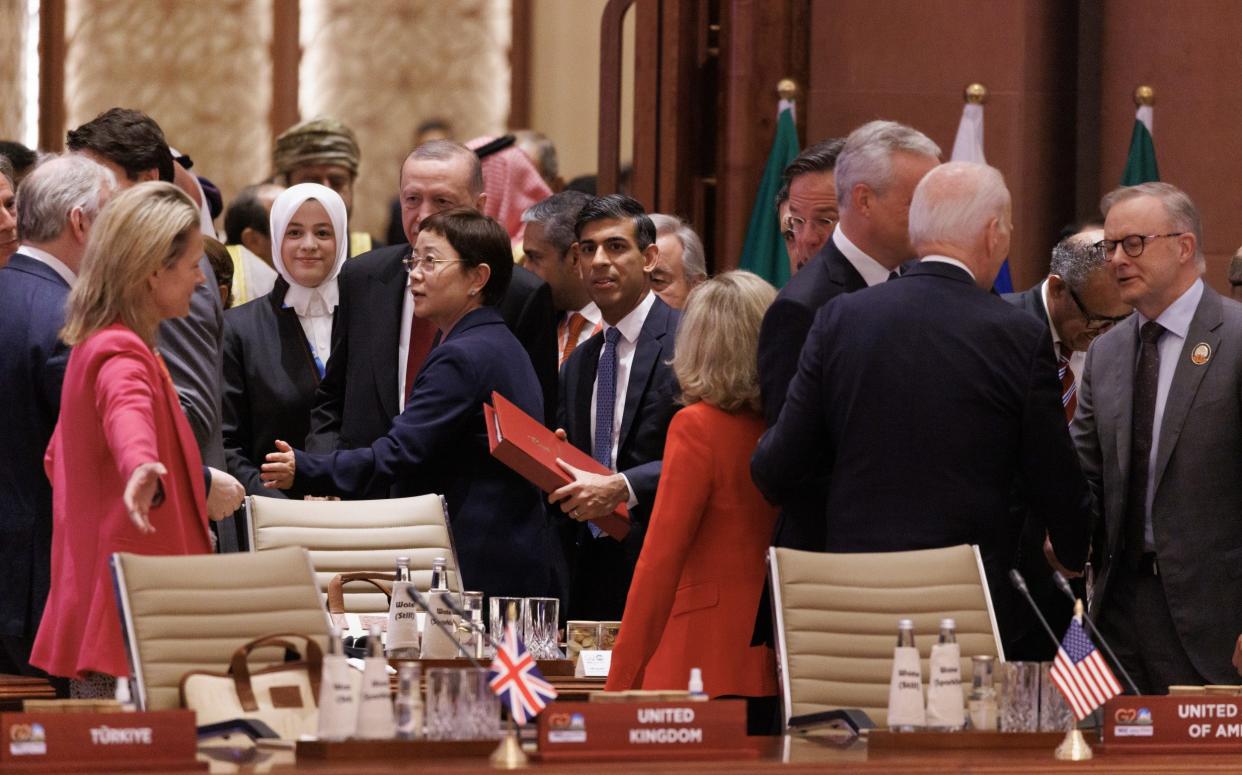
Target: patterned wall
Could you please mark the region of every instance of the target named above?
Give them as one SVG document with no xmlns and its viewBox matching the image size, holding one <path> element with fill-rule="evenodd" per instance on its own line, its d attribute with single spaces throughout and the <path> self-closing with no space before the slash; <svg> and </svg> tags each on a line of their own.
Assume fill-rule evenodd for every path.
<svg viewBox="0 0 1242 775">
<path fill-rule="evenodd" d="M 0 0 L 0 107 L 0 138 L 21 141 L 24 115 L 23 64 L 23 51 L 25 16 L 25 0 Z"/>
<path fill-rule="evenodd" d="M 358 136 L 363 158 L 355 191 L 354 228 L 382 237 L 387 224 L 389 202 L 396 194 L 400 163 L 411 148 L 413 130 L 420 121 L 436 115 L 452 121 L 459 141 L 505 130 L 509 106 L 509 50 L 511 30 L 510 0 L 374 0 L 302 0 L 302 46 L 299 104 L 303 117 L 331 114 L 348 123 Z"/>
<path fill-rule="evenodd" d="M 271 37 L 271 0 L 66 0 L 66 38 L 65 95 L 68 128 L 78 126 L 112 105 L 142 109 L 158 121 L 171 144 L 194 159 L 196 172 L 215 181 L 229 198 L 245 185 L 268 175 L 270 165 Z"/>
</svg>

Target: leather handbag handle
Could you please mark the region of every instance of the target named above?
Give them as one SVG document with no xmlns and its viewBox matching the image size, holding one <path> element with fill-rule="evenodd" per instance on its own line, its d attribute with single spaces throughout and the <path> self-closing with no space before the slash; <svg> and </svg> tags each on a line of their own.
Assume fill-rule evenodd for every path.
<svg viewBox="0 0 1242 775">
<path fill-rule="evenodd" d="M 333 576 L 329 583 L 327 591 L 327 607 L 329 614 L 346 614 L 343 588 L 345 584 L 353 582 L 367 582 L 383 593 L 391 604 L 391 586 L 387 587 L 377 582 L 386 581 L 391 584 L 394 580 L 395 574 L 375 571 L 344 572 Z"/>
<path fill-rule="evenodd" d="M 252 651 L 261 647 L 276 646 L 302 655 L 306 663 L 313 701 L 318 701 L 322 672 L 323 656 L 322 649 L 316 641 L 308 636 L 291 633 L 277 633 L 253 640 L 239 647 L 233 654 L 230 660 L 230 673 L 233 677 L 239 702 L 247 712 L 256 712 L 259 708 L 252 685 L 248 659 Z M 303 645 L 294 642 L 286 639 L 301 641 Z"/>
</svg>

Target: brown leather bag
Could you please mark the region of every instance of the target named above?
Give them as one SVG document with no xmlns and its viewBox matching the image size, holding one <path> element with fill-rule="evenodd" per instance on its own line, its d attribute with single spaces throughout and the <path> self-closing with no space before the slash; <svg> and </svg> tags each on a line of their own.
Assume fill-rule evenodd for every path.
<svg viewBox="0 0 1242 775">
<path fill-rule="evenodd" d="M 327 609 L 333 625 L 343 632 L 350 629 L 346 621 L 346 608 L 344 598 L 344 586 L 352 582 L 366 582 L 384 594 L 391 604 L 391 588 L 395 574 L 376 571 L 360 571 L 336 574 L 329 582 L 327 590 Z M 387 624 L 387 614 L 375 613 L 360 615 L 360 623 L 363 630 L 367 630 L 372 623 L 379 624 L 386 632 Z"/>
</svg>

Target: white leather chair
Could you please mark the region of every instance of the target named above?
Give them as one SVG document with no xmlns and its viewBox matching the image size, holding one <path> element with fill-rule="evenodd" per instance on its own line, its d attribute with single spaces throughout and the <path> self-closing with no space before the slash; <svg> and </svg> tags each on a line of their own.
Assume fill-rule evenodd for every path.
<svg viewBox="0 0 1242 775">
<path fill-rule="evenodd" d="M 251 496 L 246 499 L 250 551 L 262 553 L 279 547 L 298 546 L 309 550 L 320 590 L 325 593 L 332 577 L 340 573 L 362 571 L 394 572 L 396 556 L 410 557 L 411 578 L 419 589 L 429 589 L 432 564 L 435 558 L 443 556 L 447 560 L 449 589 L 462 590 L 445 499 L 439 495 L 430 495 L 379 500 L 332 501 L 301 501 Z M 344 587 L 345 609 L 351 613 L 378 613 L 388 611 L 388 600 L 370 584 L 355 582 Z"/>
<path fill-rule="evenodd" d="M 924 660 L 923 674 L 926 681 L 931 646 L 937 642 L 941 618 L 955 618 L 965 687 L 969 689 L 970 657 L 980 654 L 1004 658 L 978 547 L 962 545 L 949 548 L 887 553 L 818 553 L 771 547 L 768 553 L 784 719 L 835 708 L 861 708 L 880 726 L 886 726 L 888 692 L 899 618 L 914 620 L 917 646 Z"/>
<path fill-rule="evenodd" d="M 180 679 L 191 670 L 228 671 L 230 657 L 238 647 L 261 636 L 281 632 L 306 634 L 326 646 L 330 626 L 307 551 L 293 547 L 265 553 L 151 557 L 126 553 L 114 553 L 111 561 L 131 670 L 133 695 L 140 710 L 170 709 L 180 707 Z M 276 649 L 265 649 L 255 653 L 257 662 L 279 662 L 284 654 Z"/>
</svg>

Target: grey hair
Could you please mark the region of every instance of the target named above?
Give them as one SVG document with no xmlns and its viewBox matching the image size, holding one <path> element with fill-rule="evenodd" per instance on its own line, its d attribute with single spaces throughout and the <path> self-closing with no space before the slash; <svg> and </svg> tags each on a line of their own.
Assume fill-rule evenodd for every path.
<svg viewBox="0 0 1242 775">
<path fill-rule="evenodd" d="M 1049 273 L 1059 276 L 1075 293 L 1083 290 L 1094 272 L 1106 265 L 1108 258 L 1086 234 L 1079 233 L 1065 237 L 1053 247 Z"/>
<path fill-rule="evenodd" d="M 993 218 L 1003 218 L 1012 198 L 998 169 L 986 165 L 969 162 L 949 162 L 936 167 L 923 178 L 915 189 L 909 213 L 909 232 L 912 245 L 943 244 L 965 247 L 971 246 Z"/>
<path fill-rule="evenodd" d="M 545 198 L 528 208 L 522 215 L 522 223 L 540 223 L 544 228 L 544 237 L 560 256 L 564 256 L 572 244 L 576 241 L 575 228 L 576 221 L 584 206 L 593 198 L 589 195 L 581 191 L 566 190 Z"/>
<path fill-rule="evenodd" d="M 1161 182 L 1150 182 L 1132 186 L 1125 186 L 1114 189 L 1102 198 L 1100 208 L 1105 218 L 1111 208 L 1122 202 L 1145 196 L 1153 197 L 1160 201 L 1173 224 L 1172 229 L 1193 234 L 1195 241 L 1195 254 L 1196 264 L 1201 274 L 1205 270 L 1206 264 L 1202 246 L 1203 242 L 1201 217 L 1198 208 L 1186 193 L 1172 184 Z"/>
<path fill-rule="evenodd" d="M 112 171 L 81 154 L 69 153 L 61 155 L 49 155 L 32 170 L 23 181 L 17 196 L 18 228 L 23 240 L 35 243 L 47 242 L 60 237 L 69 221 L 70 212 L 79 207 L 88 221 L 94 221 L 100 210 L 104 199 L 116 188 L 117 182 Z"/>
<path fill-rule="evenodd" d="M 423 144 L 414 149 L 407 157 L 406 161 L 413 160 L 423 160 L 446 161 L 458 158 L 465 159 L 469 165 L 469 173 L 468 188 L 472 196 L 478 197 L 484 190 L 482 163 L 476 153 L 460 143 L 445 139 L 436 139 Z"/>
<path fill-rule="evenodd" d="M 892 154 L 899 152 L 930 156 L 940 159 L 941 151 L 939 146 L 918 130 L 896 122 L 876 120 L 858 127 L 848 136 L 835 164 L 835 180 L 838 209 L 844 211 L 850 208 L 851 192 L 860 182 L 878 193 L 883 193 L 893 181 Z"/>
<path fill-rule="evenodd" d="M 701 240 L 695 231 L 684 221 L 677 217 L 665 214 L 654 213 L 649 216 L 656 228 L 657 239 L 661 236 L 675 236 L 683 247 L 683 268 L 687 279 L 699 278 L 706 279 L 708 276 L 705 259 L 705 253 Z"/>
</svg>

